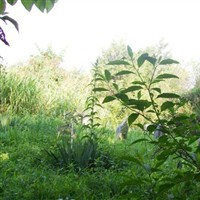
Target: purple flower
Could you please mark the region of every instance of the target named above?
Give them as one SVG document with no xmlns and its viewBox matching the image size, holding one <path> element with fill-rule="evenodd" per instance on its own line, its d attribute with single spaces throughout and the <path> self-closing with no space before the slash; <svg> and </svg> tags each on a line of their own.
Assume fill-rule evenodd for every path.
<svg viewBox="0 0 200 200">
<path fill-rule="evenodd" d="M 6 39 L 6 38 L 5 34 L 2 28 L 0 26 L 0 40 L 4 42 L 4 44 L 8 45 L 9 46 L 10 46 Z"/>
</svg>

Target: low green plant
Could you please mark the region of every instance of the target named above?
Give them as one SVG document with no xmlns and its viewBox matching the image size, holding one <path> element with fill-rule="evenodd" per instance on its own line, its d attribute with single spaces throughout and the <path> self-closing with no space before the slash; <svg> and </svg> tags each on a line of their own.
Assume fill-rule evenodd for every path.
<svg viewBox="0 0 200 200">
<path fill-rule="evenodd" d="M 106 165 L 103 167 L 108 167 L 106 163 L 108 159 L 107 158 L 99 148 L 98 143 L 97 128 L 100 124 L 96 121 L 100 119 L 97 116 L 97 112 L 96 108 L 101 106 L 97 97 L 96 96 L 96 91 L 92 90 L 96 87 L 96 80 L 92 79 L 91 83 L 89 85 L 92 89 L 91 93 L 86 101 L 86 107 L 84 111 L 85 115 L 88 119 L 88 123 L 82 126 L 86 131 L 81 130 L 85 133 L 80 136 L 80 134 L 76 132 L 74 135 L 76 137 L 72 138 L 72 134 L 73 124 L 77 122 L 77 118 L 78 116 L 74 114 L 74 115 L 70 113 L 66 115 L 67 124 L 71 127 L 67 134 L 63 134 L 60 138 L 56 146 L 55 152 L 51 151 L 47 151 L 47 152 L 55 162 L 55 164 L 61 167 L 64 167 L 69 170 L 71 166 L 76 171 L 81 171 L 86 169 L 97 168 L 101 166 Z M 95 78 L 98 74 L 98 67 L 97 62 L 94 67 L 94 74 Z"/>
<path fill-rule="evenodd" d="M 87 138 L 76 139 L 72 142 L 68 136 L 65 136 L 60 139 L 57 144 L 55 149 L 47 152 L 53 162 L 52 162 L 54 166 L 61 168 L 63 168 L 67 171 L 68 171 L 72 169 L 76 172 L 82 172 L 86 170 L 90 170 L 95 171 L 100 168 L 104 169 L 108 169 L 112 167 L 113 167 L 114 163 L 108 153 L 104 152 L 104 150 L 100 149 L 96 141 L 93 139 L 86 137 Z"/>
<path fill-rule="evenodd" d="M 88 123 L 83 126 L 89 130 L 87 137 L 88 136 L 95 140 L 97 139 L 97 135 L 95 132 L 95 128 L 99 127 L 100 125 L 101 124 L 97 122 L 101 120 L 100 119 L 98 116 L 98 114 L 97 109 L 101 107 L 99 100 L 96 94 L 97 91 L 95 90 L 97 81 L 96 80 L 96 79 L 100 74 L 98 66 L 98 61 L 97 61 L 94 66 L 93 69 L 93 77 L 94 77 L 91 81 L 89 85 L 91 88 L 91 92 L 87 99 L 86 100 L 86 107 L 84 111 L 85 112 L 87 113 L 86 116 L 88 119 Z"/>
<path fill-rule="evenodd" d="M 142 117 L 146 122 L 150 124 L 147 129 L 149 136 L 148 138 L 142 138 L 132 142 L 132 145 L 143 142 L 151 144 L 156 149 L 152 153 L 152 162 L 146 162 L 141 154 L 130 155 L 123 158 L 129 160 L 142 169 L 141 174 L 136 174 L 127 180 L 123 186 L 125 188 L 131 185 L 135 187 L 131 194 L 129 189 L 129 196 L 133 196 L 137 192 L 136 199 L 154 199 L 169 198 L 169 196 L 174 196 L 174 190 L 178 187 L 184 188 L 184 185 L 188 184 L 192 185 L 198 183 L 200 171 L 200 149 L 197 141 L 200 135 L 200 129 L 194 114 L 183 113 L 182 109 L 187 102 L 176 93 L 162 91 L 162 83 L 171 79 L 178 79 L 178 76 L 168 73 L 160 73 L 159 68 L 173 64 L 178 64 L 178 62 L 172 59 L 162 59 L 162 57 L 156 58 L 145 53 L 135 58 L 132 49 L 128 45 L 127 50 L 129 58 L 125 59 L 110 61 L 107 65 L 107 69 L 95 79 L 98 83 L 92 91 L 101 92 L 105 92 L 105 96 L 103 103 L 119 101 L 123 107 L 130 111 L 128 118 L 129 127 L 134 124 L 143 130 L 144 125 L 140 123 L 138 119 Z M 118 77 L 124 78 L 124 80 L 134 78 L 129 86 L 125 88 L 121 87 L 118 83 Z M 109 69 L 109 65 L 117 67 L 122 65 L 127 66 L 129 70 L 121 70 L 112 74 Z M 172 159 L 177 165 L 169 171 L 164 168 L 165 164 Z M 152 135 L 159 127 L 160 134 L 158 138 L 153 138 Z M 142 71 L 147 62 L 150 69 L 148 74 Z M 186 193 L 181 196 L 190 196 L 190 193 Z"/>
</svg>

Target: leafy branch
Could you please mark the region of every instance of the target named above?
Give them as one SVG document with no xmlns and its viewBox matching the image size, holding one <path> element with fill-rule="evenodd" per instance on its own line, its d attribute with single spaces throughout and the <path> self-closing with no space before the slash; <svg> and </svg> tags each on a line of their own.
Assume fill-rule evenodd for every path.
<svg viewBox="0 0 200 200">
<path fill-rule="evenodd" d="M 48 12 L 52 9 L 54 5 L 58 0 L 21 0 L 22 5 L 23 5 L 26 10 L 31 11 L 31 10 L 34 4 L 41 12 L 43 12 L 47 11 Z M 16 21 L 12 18 L 7 15 L 8 14 L 6 11 L 7 4 L 12 5 L 12 6 L 16 4 L 19 1 L 17 0 L 1 0 L 0 3 L 0 19 L 7 24 L 7 21 L 14 25 L 17 31 L 19 31 L 19 27 L 17 21 Z M 4 44 L 9 46 L 9 44 L 6 38 L 6 35 L 4 31 L 0 25 L 0 39 Z"/>
</svg>

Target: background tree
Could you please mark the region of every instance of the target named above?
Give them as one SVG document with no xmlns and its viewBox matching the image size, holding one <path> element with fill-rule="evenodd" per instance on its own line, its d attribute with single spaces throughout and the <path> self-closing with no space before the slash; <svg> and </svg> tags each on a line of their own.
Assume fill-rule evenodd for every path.
<svg viewBox="0 0 200 200">
<path fill-rule="evenodd" d="M 191 104 L 191 106 L 193 110 L 196 114 L 199 120 L 200 118 L 200 63 L 197 61 L 192 61 L 188 63 L 187 62 L 187 66 L 192 69 L 190 70 L 192 71 L 190 75 L 190 80 L 191 78 L 190 84 L 190 88 L 184 96 L 185 96 L 185 98 L 189 100 Z"/>
<path fill-rule="evenodd" d="M 126 45 L 124 41 L 122 40 L 118 41 L 112 41 L 112 42 L 108 48 L 103 50 L 101 55 L 98 60 L 100 65 L 104 65 L 113 60 L 119 59 L 120 58 L 124 58 L 128 56 L 127 54 Z"/>
<path fill-rule="evenodd" d="M 158 43 L 152 46 L 147 47 L 141 51 L 143 52 L 147 52 L 154 56 L 154 57 L 159 58 L 161 55 L 163 59 L 167 59 L 171 57 L 172 57 L 172 55 L 170 51 L 168 43 L 163 39 L 161 39 Z"/>
<path fill-rule="evenodd" d="M 194 86 L 196 88 L 200 87 L 200 62 L 196 61 L 192 61 L 187 65 L 190 65 L 192 68 L 193 72 Z"/>
</svg>

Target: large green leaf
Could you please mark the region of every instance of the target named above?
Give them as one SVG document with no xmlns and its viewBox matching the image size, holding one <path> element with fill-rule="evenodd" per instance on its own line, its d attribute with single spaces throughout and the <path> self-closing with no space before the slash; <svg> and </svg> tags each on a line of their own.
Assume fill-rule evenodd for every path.
<svg viewBox="0 0 200 200">
<path fill-rule="evenodd" d="M 121 71 L 117 73 L 116 72 L 116 76 L 124 75 L 131 74 L 135 74 L 131 71 L 127 70 L 123 70 Z"/>
<path fill-rule="evenodd" d="M 21 2 L 25 8 L 29 11 L 31 11 L 32 7 L 34 3 L 34 0 L 21 0 Z"/>
<path fill-rule="evenodd" d="M 53 7 L 56 2 L 55 0 L 46 0 L 46 9 L 48 13 Z"/>
<path fill-rule="evenodd" d="M 99 77 L 98 78 L 94 78 L 94 79 L 96 82 L 98 81 L 102 82 L 100 81 L 104 81 L 104 79 Z"/>
<path fill-rule="evenodd" d="M 116 61 L 111 61 L 106 65 L 130 65 L 130 63 L 126 61 L 122 60 L 114 60 Z"/>
<path fill-rule="evenodd" d="M 133 81 L 132 84 L 145 85 L 145 82 L 139 81 Z"/>
<path fill-rule="evenodd" d="M 149 54 L 145 53 L 140 56 L 139 57 L 137 60 L 137 63 L 139 67 L 141 67 L 145 61 L 148 56 L 148 55 Z"/>
<path fill-rule="evenodd" d="M 175 104 L 174 103 L 170 101 L 168 101 L 164 102 L 161 106 L 161 111 L 163 111 L 173 107 Z"/>
<path fill-rule="evenodd" d="M 44 11 L 46 7 L 46 1 L 48 0 L 36 0 L 35 4 L 40 11 L 43 12 L 44 12 Z"/>
<path fill-rule="evenodd" d="M 44 12 L 46 10 L 48 12 L 52 9 L 54 5 L 58 0 L 21 0 L 22 5 L 29 11 L 31 11 L 32 7 L 34 4 L 38 7 L 40 11 Z M 18 0 L 7 0 L 7 1 L 10 5 L 14 5 L 17 1 Z M 1 6 L 2 8 L 5 4 L 5 0 L 1 0 L 0 7 L 0 12 L 1 12 L 0 14 L 4 13 L 2 12 L 1 11 Z M 5 12 L 5 9 L 4 10 Z"/>
<path fill-rule="evenodd" d="M 143 111 L 147 108 L 151 106 L 151 102 L 147 100 L 141 100 L 133 99 L 129 99 L 128 104 L 129 106 L 133 106 L 132 107 L 141 111 Z"/>
<path fill-rule="evenodd" d="M 135 113 L 132 113 L 130 116 L 129 114 L 128 121 L 129 126 L 138 118 L 139 114 Z"/>
<path fill-rule="evenodd" d="M 110 102 L 114 100 L 116 100 L 116 98 L 112 96 L 106 96 L 103 101 L 102 103 L 106 103 Z"/>
<path fill-rule="evenodd" d="M 161 89 L 159 88 L 153 88 L 150 90 L 158 91 L 156 92 L 161 93 Z"/>
<path fill-rule="evenodd" d="M 158 94 L 157 98 L 180 98 L 180 96 L 176 94 L 172 93 L 163 93 L 159 95 Z"/>
<path fill-rule="evenodd" d="M 157 126 L 158 125 L 152 124 L 151 124 L 147 126 L 147 131 L 152 132 L 156 130 Z"/>
<path fill-rule="evenodd" d="M 48 13 L 53 7 L 56 2 L 55 0 L 36 0 L 35 4 L 38 8 L 38 10 L 39 8 L 41 12 L 44 12 L 45 10 L 45 8 Z"/>
<path fill-rule="evenodd" d="M 121 93 L 126 93 L 136 91 L 144 88 L 140 86 L 131 86 L 129 87 L 128 88 L 121 91 Z"/>
<path fill-rule="evenodd" d="M 4 13 L 6 8 L 6 4 L 5 0 L 1 0 L 0 7 L 0 14 L 3 14 Z"/>
<path fill-rule="evenodd" d="M 115 94 L 116 98 L 120 99 L 122 102 L 127 103 L 129 100 L 128 96 L 126 94 L 122 93 L 117 93 L 119 94 Z"/>
<path fill-rule="evenodd" d="M 146 60 L 152 64 L 153 65 L 155 65 L 157 60 L 157 59 L 153 57 L 148 56 L 147 55 Z"/>
<path fill-rule="evenodd" d="M 7 1 L 10 5 L 14 5 L 17 1 L 18 0 L 7 0 Z"/>
<path fill-rule="evenodd" d="M 118 91 L 119 87 L 116 83 L 113 83 L 113 87 Z"/>
<path fill-rule="evenodd" d="M 96 92 L 108 91 L 109 90 L 101 87 L 97 88 L 94 88 L 93 91 Z"/>
<path fill-rule="evenodd" d="M 165 80 L 162 79 L 154 79 L 151 84 L 154 84 Z"/>
<path fill-rule="evenodd" d="M 133 58 L 133 52 L 130 46 L 127 46 L 128 55 L 129 55 L 132 60 Z"/>
<path fill-rule="evenodd" d="M 112 78 L 112 77 L 111 73 L 107 70 L 105 70 L 104 73 L 106 81 L 109 82 Z"/>
<path fill-rule="evenodd" d="M 179 78 L 179 77 L 173 74 L 164 73 L 166 74 L 162 74 L 156 77 L 157 79 L 170 78 Z"/>
<path fill-rule="evenodd" d="M 166 60 L 162 60 L 160 63 L 160 65 L 164 65 L 173 64 L 179 64 L 179 62 L 172 59 L 164 59 Z"/>
<path fill-rule="evenodd" d="M 141 89 L 137 94 L 138 101 L 142 96 Z"/>
</svg>

